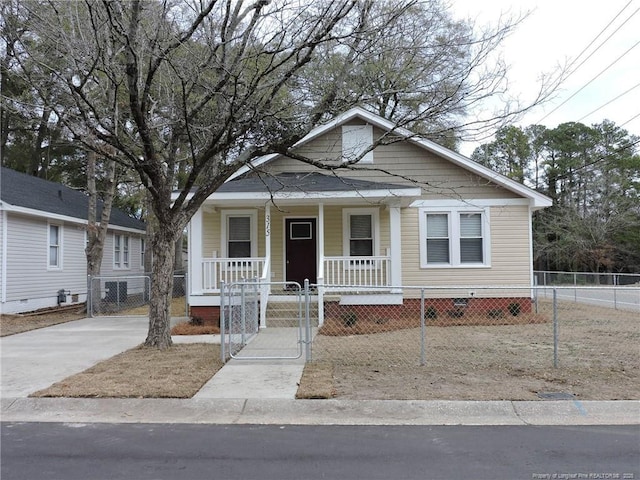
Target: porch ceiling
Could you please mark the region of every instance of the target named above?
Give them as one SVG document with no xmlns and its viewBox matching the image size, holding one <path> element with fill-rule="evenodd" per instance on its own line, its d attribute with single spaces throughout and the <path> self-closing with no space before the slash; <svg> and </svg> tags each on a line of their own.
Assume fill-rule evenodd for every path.
<svg viewBox="0 0 640 480">
<path fill-rule="evenodd" d="M 369 204 L 373 203 L 397 206 L 408 206 L 421 195 L 421 188 L 329 175 L 314 173 L 286 173 L 275 175 L 254 175 L 227 182 L 217 191 L 208 198 L 206 204 L 225 205 L 262 205 L 271 201 L 276 201 L 282 204 L 293 203 L 297 205 L 322 203 L 327 204 Z"/>
</svg>

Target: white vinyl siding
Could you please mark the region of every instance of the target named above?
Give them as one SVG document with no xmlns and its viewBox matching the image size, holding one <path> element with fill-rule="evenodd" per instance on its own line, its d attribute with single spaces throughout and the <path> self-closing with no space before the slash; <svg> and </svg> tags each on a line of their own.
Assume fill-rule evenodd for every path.
<svg viewBox="0 0 640 480">
<path fill-rule="evenodd" d="M 56 304 L 57 290 L 64 289 L 76 293 L 84 294 L 86 290 L 86 264 L 84 228 L 79 225 L 69 224 L 54 224 L 59 227 L 58 234 L 64 245 L 58 251 L 60 265 L 65 268 L 50 268 L 50 225 L 46 219 L 12 214 L 7 216 L 6 269 L 6 302 L 24 302 L 28 310 Z M 40 304 L 40 300 L 49 302 Z"/>
</svg>

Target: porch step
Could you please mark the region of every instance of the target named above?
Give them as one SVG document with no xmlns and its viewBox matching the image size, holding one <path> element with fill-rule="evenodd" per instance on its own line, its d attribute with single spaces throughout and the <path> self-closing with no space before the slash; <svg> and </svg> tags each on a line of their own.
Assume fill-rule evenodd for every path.
<svg viewBox="0 0 640 480">
<path fill-rule="evenodd" d="M 276 301 L 269 301 L 266 313 L 266 323 L 267 327 L 297 327 L 299 324 L 299 317 L 301 313 L 304 320 L 305 308 L 304 304 L 300 305 L 296 302 Z M 311 326 L 318 326 L 318 307 L 317 303 L 311 303 L 309 307 L 309 313 Z"/>
</svg>

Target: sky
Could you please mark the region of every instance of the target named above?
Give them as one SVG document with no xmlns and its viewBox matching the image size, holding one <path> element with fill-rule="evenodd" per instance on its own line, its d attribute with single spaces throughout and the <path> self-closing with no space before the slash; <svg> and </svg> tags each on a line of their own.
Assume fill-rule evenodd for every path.
<svg viewBox="0 0 640 480">
<path fill-rule="evenodd" d="M 517 15 L 530 12 L 528 17 L 505 41 L 501 52 L 509 67 L 509 75 L 512 92 L 530 100 L 537 90 L 539 74 L 553 71 L 556 66 L 569 64 L 577 58 L 574 68 L 586 59 L 562 84 L 553 100 L 532 110 L 515 123 L 523 127 L 533 124 L 541 124 L 553 129 L 562 122 L 578 121 L 588 125 L 608 120 L 636 135 L 640 134 L 640 0 L 450 0 L 454 17 L 475 19 L 478 24 L 495 24 L 502 12 Z M 476 145 L 466 143 L 461 149 L 464 154 L 470 155 Z"/>
</svg>

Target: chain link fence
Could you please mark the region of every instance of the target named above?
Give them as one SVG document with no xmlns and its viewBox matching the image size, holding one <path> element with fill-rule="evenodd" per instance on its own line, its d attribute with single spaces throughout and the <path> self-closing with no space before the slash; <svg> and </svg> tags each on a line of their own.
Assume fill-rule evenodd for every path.
<svg viewBox="0 0 640 480">
<path fill-rule="evenodd" d="M 359 392 L 370 390 L 378 392 L 372 398 L 423 398 L 426 390 L 431 394 L 441 388 L 447 391 L 437 398 L 465 398 L 466 393 L 475 392 L 470 398 L 483 398 L 478 391 L 490 398 L 514 398 L 509 389 L 519 383 L 531 391 L 560 390 L 619 389 L 604 396 L 608 398 L 635 398 L 640 396 L 640 288 L 625 287 L 590 289 L 581 296 L 625 298 L 625 308 L 614 308 L 612 304 L 597 305 L 573 300 L 575 287 L 497 288 L 425 288 L 395 288 L 397 304 L 393 305 L 394 296 L 387 291 L 378 294 L 353 292 L 326 293 L 322 308 L 323 323 L 313 341 L 312 361 L 334 366 L 339 389 L 344 387 L 347 397 L 352 385 Z"/>
<path fill-rule="evenodd" d="M 102 316 L 148 316 L 151 287 L 151 277 L 147 275 L 131 275 L 129 276 L 98 276 L 90 277 L 88 281 L 89 288 L 88 297 L 88 312 L 91 317 Z M 174 281 L 172 294 L 171 317 L 184 317 L 188 316 L 186 297 L 186 275 L 174 275 Z"/>
<path fill-rule="evenodd" d="M 536 285 L 541 286 L 566 286 L 570 285 L 575 286 L 629 286 L 631 285 L 640 286 L 640 274 L 612 273 L 571 272 L 553 271 L 534 271 L 534 277 Z"/>
</svg>

